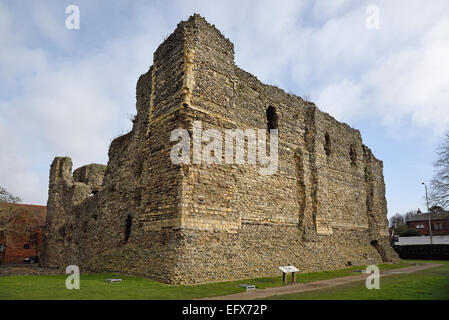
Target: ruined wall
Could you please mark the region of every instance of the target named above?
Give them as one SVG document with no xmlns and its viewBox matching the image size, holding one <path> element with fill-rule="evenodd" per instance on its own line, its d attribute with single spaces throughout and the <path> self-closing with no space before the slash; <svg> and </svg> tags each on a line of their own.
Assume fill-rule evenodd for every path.
<svg viewBox="0 0 449 320">
<path fill-rule="evenodd" d="M 50 226 L 47 241 L 47 258 L 42 262 L 46 266 L 57 266 L 61 267 L 69 263 L 81 266 L 81 270 L 126 272 L 144 275 L 166 282 L 170 282 L 173 265 L 179 246 L 178 229 L 180 225 L 179 200 L 181 189 L 179 167 L 172 164 L 170 160 L 170 132 L 180 126 L 183 95 L 181 88 L 185 86 L 184 71 L 184 30 L 182 22 L 175 32 L 155 51 L 152 68 L 140 77 L 136 89 L 136 106 L 137 112 L 130 132 L 113 140 L 109 150 L 109 160 L 100 189 L 91 195 L 91 184 L 86 181 L 89 175 L 83 167 L 76 170 L 71 175 L 71 160 L 64 157 L 64 179 L 59 179 L 54 168 L 61 167 L 61 158 L 56 158 L 52 166 L 50 177 L 49 203 L 51 212 L 48 222 Z M 82 201 L 74 202 L 69 195 L 75 184 L 80 188 L 85 188 Z"/>
<path fill-rule="evenodd" d="M 181 22 L 173 33 L 156 49 L 151 69 L 139 79 L 136 90 L 137 112 L 132 131 L 111 142 L 107 169 L 92 165 L 75 170 L 72 177 L 70 158 L 56 158 L 51 168 L 48 208 L 48 228 L 45 265 L 79 264 L 86 270 L 124 272 L 143 275 L 169 283 L 193 283 L 275 275 L 279 265 L 294 264 L 303 272 L 339 268 L 352 264 L 364 264 L 368 261 L 391 261 L 397 258 L 388 244 L 385 189 L 382 173 L 382 164 L 363 143 L 359 132 L 323 113 L 313 104 L 273 86 L 267 86 L 234 64 L 234 46 L 220 31 L 195 14 L 187 21 Z M 216 129 L 221 133 L 226 129 L 268 129 L 267 110 L 270 106 L 274 111 L 279 132 L 279 169 L 273 175 L 260 175 L 260 164 L 173 164 L 170 159 L 171 148 L 170 135 L 174 129 L 185 128 L 192 137 L 194 121 L 200 121 L 203 130 Z M 210 141 L 202 141 L 203 148 Z"/>
<path fill-rule="evenodd" d="M 265 85 L 233 64 L 233 44 L 215 28 L 200 18 L 193 20 L 189 33 L 192 38 L 187 41 L 193 53 L 193 78 L 196 85 L 186 111 L 191 128 L 194 121 L 201 121 L 203 131 L 210 128 L 225 129 L 267 129 L 267 108 L 274 107 L 277 117 L 279 136 L 279 171 L 273 175 L 261 176 L 260 165 L 206 164 L 188 166 L 182 183 L 187 184 L 182 200 L 182 233 L 185 240 L 175 275 L 177 282 L 199 282 L 222 279 L 234 279 L 278 274 L 277 266 L 291 264 L 298 266 L 302 272 L 340 268 L 351 265 L 394 260 L 396 256 L 388 245 L 385 190 L 382 173 L 382 165 L 363 144 L 359 131 L 337 121 L 329 115 L 321 112 L 312 104 L 272 86 Z"/>
</svg>

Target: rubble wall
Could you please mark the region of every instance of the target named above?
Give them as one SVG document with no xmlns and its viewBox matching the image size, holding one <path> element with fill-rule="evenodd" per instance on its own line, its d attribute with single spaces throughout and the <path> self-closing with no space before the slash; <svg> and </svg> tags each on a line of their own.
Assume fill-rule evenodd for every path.
<svg viewBox="0 0 449 320">
<path fill-rule="evenodd" d="M 139 78 L 136 91 L 137 111 L 132 131 L 114 140 L 110 145 L 108 166 L 91 165 L 77 169 L 72 175 L 71 158 L 56 158 L 51 166 L 44 265 L 62 267 L 68 264 L 79 264 L 86 270 L 102 272 L 109 271 L 137 274 L 168 283 L 196 283 L 277 275 L 279 265 L 295 265 L 303 272 L 333 269 L 375 262 L 398 260 L 388 243 L 385 189 L 382 164 L 363 143 L 359 131 L 322 112 L 313 104 L 276 87 L 263 84 L 255 77 L 234 65 L 234 45 L 201 16 L 196 15 L 178 24 L 175 31 L 155 51 L 152 68 Z M 170 153 L 175 142 L 169 139 L 174 129 L 187 129 L 190 137 L 209 129 L 221 140 L 226 129 L 263 129 L 267 130 L 274 125 L 278 129 L 278 168 L 273 174 L 261 175 L 261 163 L 224 163 L 224 155 L 229 145 L 222 145 L 222 163 L 193 163 L 194 142 L 189 150 L 191 162 L 178 165 L 171 162 Z M 201 151 L 209 145 L 210 139 L 201 142 Z M 246 145 L 245 152 L 254 146 Z"/>
</svg>

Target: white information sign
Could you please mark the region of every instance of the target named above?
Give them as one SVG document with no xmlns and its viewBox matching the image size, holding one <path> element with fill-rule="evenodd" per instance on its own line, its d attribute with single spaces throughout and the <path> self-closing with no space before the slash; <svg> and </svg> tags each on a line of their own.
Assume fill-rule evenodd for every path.
<svg viewBox="0 0 449 320">
<path fill-rule="evenodd" d="M 295 266 L 282 266 L 277 268 L 279 269 L 284 273 L 299 272 L 299 268 L 298 270 Z"/>
</svg>

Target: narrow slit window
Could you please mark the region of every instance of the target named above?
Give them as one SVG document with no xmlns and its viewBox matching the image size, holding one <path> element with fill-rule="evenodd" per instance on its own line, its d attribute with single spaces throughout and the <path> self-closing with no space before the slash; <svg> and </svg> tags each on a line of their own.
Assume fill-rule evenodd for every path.
<svg viewBox="0 0 449 320">
<path fill-rule="evenodd" d="M 330 156 L 331 154 L 331 140 L 329 135 L 326 131 L 325 136 L 324 150 L 326 155 L 326 156 Z"/>
<path fill-rule="evenodd" d="M 129 237 L 131 233 L 132 222 L 132 218 L 131 215 L 128 215 L 126 220 L 125 229 L 125 243 L 128 242 Z"/>
<path fill-rule="evenodd" d="M 350 148 L 349 157 L 350 155 L 351 166 L 356 166 L 357 164 L 357 153 L 354 145 L 351 145 Z"/>
<path fill-rule="evenodd" d="M 268 130 L 273 129 L 278 129 L 278 117 L 275 108 L 271 106 L 269 106 L 266 110 L 267 124 Z"/>
</svg>

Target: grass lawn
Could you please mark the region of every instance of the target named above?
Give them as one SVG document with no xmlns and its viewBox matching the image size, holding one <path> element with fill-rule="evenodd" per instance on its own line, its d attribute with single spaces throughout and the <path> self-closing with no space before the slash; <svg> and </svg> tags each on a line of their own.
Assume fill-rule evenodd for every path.
<svg viewBox="0 0 449 320">
<path fill-rule="evenodd" d="M 65 281 L 68 275 L 51 275 L 12 276 L 0 277 L 0 299 L 97 299 L 101 300 L 110 299 L 190 299 L 216 296 L 241 292 L 245 290 L 236 285 L 244 283 L 255 284 L 257 288 L 264 288 L 282 286 L 282 276 L 252 279 L 237 281 L 215 283 L 196 285 L 169 285 L 156 282 L 140 277 L 104 273 L 102 274 L 81 274 L 80 290 L 68 290 L 65 286 Z M 354 270 L 362 270 L 363 266 L 355 266 L 350 268 L 340 270 L 298 274 L 296 278 L 297 282 L 305 283 L 320 280 L 355 275 Z M 399 264 L 389 264 L 379 265 L 381 270 L 386 270 L 409 266 L 405 261 Z M 124 281 L 120 283 L 106 283 L 106 278 L 120 278 Z"/>
<path fill-rule="evenodd" d="M 376 290 L 375 289 L 369 290 L 365 288 L 365 281 L 356 282 L 336 287 L 320 290 L 271 297 L 270 299 L 293 300 L 392 300 L 449 300 L 449 261 L 421 261 L 424 262 L 434 262 L 444 264 L 444 266 L 428 269 L 409 274 L 398 274 L 380 278 L 380 289 Z"/>
</svg>

